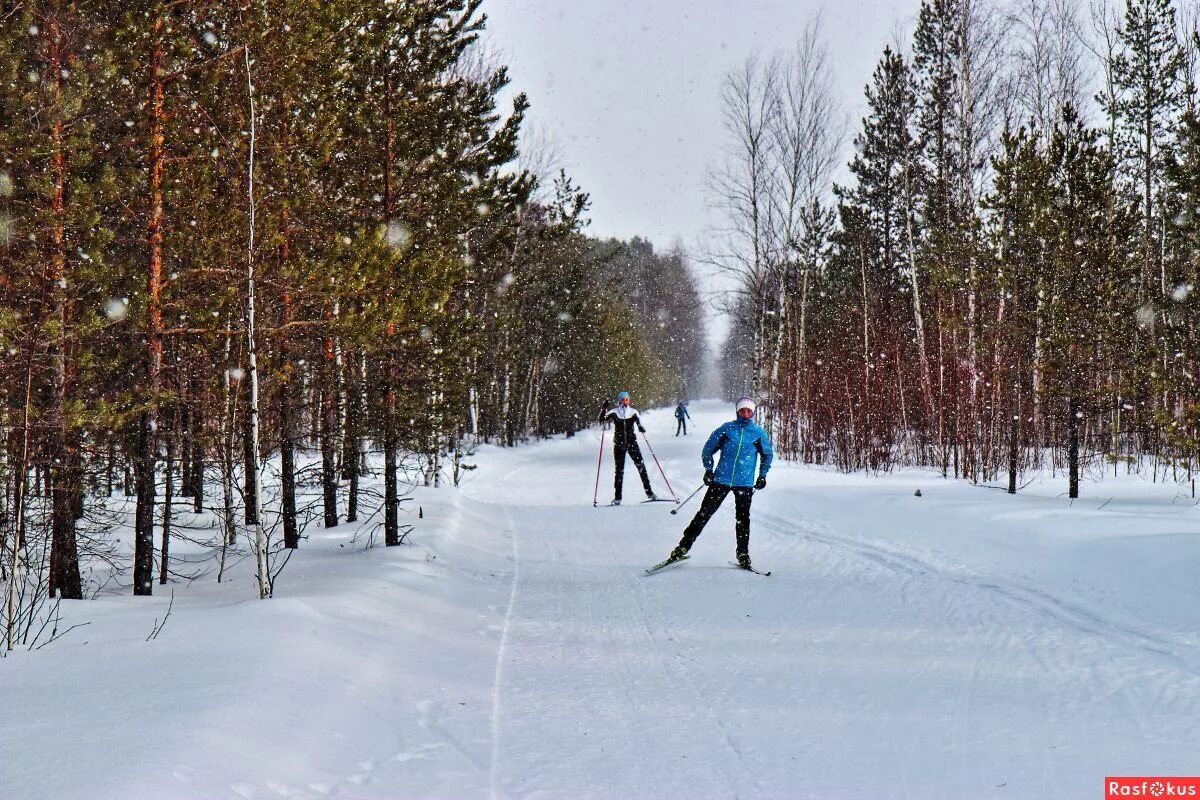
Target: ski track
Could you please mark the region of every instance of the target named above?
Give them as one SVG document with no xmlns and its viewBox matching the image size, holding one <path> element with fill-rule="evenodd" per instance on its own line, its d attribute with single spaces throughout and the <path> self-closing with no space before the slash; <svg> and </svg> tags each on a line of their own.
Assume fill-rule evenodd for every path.
<svg viewBox="0 0 1200 800">
<path fill-rule="evenodd" d="M 619 580 L 588 587 L 584 598 L 561 589 L 556 565 L 569 559 L 552 541 L 539 553 L 536 541 L 522 545 L 523 562 L 518 567 L 520 590 L 514 590 L 503 668 L 498 674 L 496 744 L 493 760 L 493 798 L 521 797 L 602 796 L 600 788 L 571 783 L 570 770 L 552 771 L 535 756 L 544 749 L 552 751 L 554 740 L 564 732 L 537 719 L 550 713 L 543 699 L 529 694 L 543 687 L 552 665 L 538 657 L 549 651 L 549 662 L 560 662 L 572 672 L 568 679 L 587 699 L 558 698 L 553 701 L 578 708 L 579 720 L 600 743 L 592 747 L 617 750 L 616 761 L 634 769 L 641 779 L 617 783 L 641 796 L 689 796 L 691 784 L 704 783 L 720 797 L 737 797 L 750 779 L 735 742 L 718 717 L 703 703 L 689 704 L 688 739 L 698 738 L 697 726 L 709 730 L 702 739 L 722 741 L 728 757 L 691 765 L 674 781 L 663 778 L 645 752 L 645 742 L 662 738 L 667 729 L 647 700 L 668 698 L 687 687 L 686 671 L 671 665 L 678 657 L 664 650 L 649 621 L 646 607 L 637 597 L 637 587 L 608 550 L 604 564 L 588 566 L 621 575 Z M 597 646 L 588 641 L 591 633 L 613 644 L 604 653 L 570 656 L 561 642 L 546 640 L 547 619 L 557 620 L 578 636 L 584 649 Z M 510 669 L 511 662 L 522 662 L 522 647 L 527 655 L 524 662 L 537 678 L 528 684 Z M 530 560 L 549 565 L 550 572 L 540 573 Z M 506 734 L 511 728 L 519 733 L 510 739 Z"/>
<path fill-rule="evenodd" d="M 782 534 L 798 531 L 804 538 L 850 553 L 900 575 L 916 578 L 927 577 L 997 595 L 1007 602 L 1047 621 L 1070 629 L 1078 633 L 1109 641 L 1119 641 L 1130 647 L 1166 661 L 1171 667 L 1200 678 L 1199 658 L 1194 652 L 1189 658 L 1180 652 L 1188 645 L 1143 632 L 1103 618 L 1097 614 L 1032 587 L 1022 586 L 997 578 L 960 571 L 858 539 L 851 539 L 829 533 L 827 526 L 809 522 L 790 523 L 777 516 L 763 513 L 757 519 L 766 529 Z"/>
<path fill-rule="evenodd" d="M 509 641 L 513 615 L 517 600 L 520 581 L 520 559 L 517 528 L 513 523 L 511 511 L 505 511 L 506 528 L 512 540 L 512 568 L 511 589 L 498 647 L 493 689 L 493 703 L 491 729 L 492 741 L 491 760 L 489 768 L 489 787 L 492 800 L 500 800 L 498 781 L 498 769 L 500 754 L 500 744 L 501 716 L 503 709 L 501 689 L 504 677 L 504 667 L 509 651 Z"/>
<path fill-rule="evenodd" d="M 1048 676 L 1079 676 L 1067 684 L 1068 702 L 1045 704 L 1047 726 L 1030 734 L 1049 743 L 1055 730 L 1070 728 L 1095 708 L 1111 708 L 1131 738 L 1160 742 L 1164 736 L 1154 723 L 1173 719 L 1186 720 L 1198 710 L 1197 691 L 1200 686 L 1195 647 L 1110 620 L 1098 613 L 1034 587 L 890 549 L 884 545 L 831 532 L 829 524 L 807 520 L 791 521 L 774 514 L 759 514 L 755 521 L 764 530 L 792 542 L 791 549 L 804 540 L 824 546 L 831 553 L 872 565 L 894 576 L 905 607 L 913 608 L 915 618 L 920 619 L 918 609 L 932 593 L 941 607 L 932 624 L 952 629 L 956 624 L 969 626 L 981 639 L 954 703 L 955 728 L 966 738 L 979 722 L 978 693 L 987 687 L 983 673 L 986 652 L 1022 654 L 1036 665 L 1036 670 L 1015 671 L 1016 685 L 1023 697 Z M 1052 763 L 1044 762 L 1041 770 L 1049 786 L 1054 784 Z M 1195 722 L 1183 726 L 1187 737 L 1194 737 L 1200 728 Z M 1026 622 L 1012 626 L 1009 620 L 1014 612 Z M 936 667 L 936 656 L 927 665 Z"/>
<path fill-rule="evenodd" d="M 670 668 L 669 663 L 690 660 L 695 667 L 703 667 L 696 659 L 690 659 L 677 651 L 671 652 L 669 662 L 662 654 L 665 646 L 661 638 L 655 635 L 650 626 L 651 613 L 645 602 L 645 588 L 642 579 L 648 575 L 636 576 L 632 573 L 621 572 L 628 593 L 635 605 L 631 618 L 637 622 L 638 631 L 645 643 L 655 655 L 655 660 L 667 679 L 668 685 L 681 685 L 685 683 L 689 673 L 696 670 Z M 742 751 L 719 714 L 712 710 L 718 706 L 711 702 L 704 702 L 701 707 L 709 723 L 715 726 L 735 757 L 742 779 L 761 789 L 748 766 Z M 606 542 L 611 562 L 615 567 L 620 564 L 607 540 L 601 540 Z M 739 796 L 736 782 L 730 780 L 730 789 L 735 797 Z M 667 634 L 664 627 L 663 636 Z"/>
<path fill-rule="evenodd" d="M 489 790 L 492 800 L 579 798 L 810 798 L 954 796 L 1087 796 L 1106 769 L 1121 768 L 1122 739 L 1139 740 L 1139 765 L 1154 748 L 1178 753 L 1200 717 L 1200 653 L 1194 644 L 1131 624 L 1008 574 L 990 574 L 915 548 L 863 537 L 802 513 L 807 487 L 780 481 L 753 513 L 751 548 L 757 567 L 776 572 L 768 581 L 723 566 L 733 548 L 731 504 L 719 510 L 685 563 L 650 577 L 642 572 L 671 548 L 695 507 L 669 516 L 654 503 L 601 510 L 584 506 L 594 491 L 595 442 L 567 440 L 540 445 L 539 458 L 508 451 L 482 498 L 512 538 L 512 582 L 493 677 Z M 698 439 L 661 445 L 660 462 L 674 480 L 694 462 Z M 606 459 L 601 496 L 612 475 Z"/>
<path fill-rule="evenodd" d="M 521 718 L 523 709 L 534 709 L 529 716 L 545 714 L 544 703 L 531 695 L 513 664 L 520 661 L 522 651 L 547 647 L 540 633 L 547 619 L 561 620 L 576 632 L 601 631 L 618 641 L 604 655 L 606 661 L 598 671 L 577 660 L 569 662 L 580 672 L 568 680 L 586 686 L 594 709 L 614 721 L 607 728 L 627 757 L 616 760 L 637 764 L 642 779 L 623 782 L 626 797 L 725 797 L 762 796 L 735 735 L 706 696 L 692 696 L 689 677 L 704 667 L 672 646 L 668 629 L 649 606 L 640 573 L 628 567 L 605 535 L 591 535 L 586 571 L 604 570 L 616 579 L 587 585 L 582 597 L 559 588 L 563 570 L 575 568 L 560 542 L 530 532 L 518 546 L 519 531 L 544 528 L 549 507 L 529 507 L 515 491 L 503 511 L 513 540 L 513 583 L 498 655 L 494 693 L 490 787 L 492 800 L 513 797 L 610 796 L 611 789 L 570 784 L 529 757 L 544 747 L 551 748 L 559 731 L 547 727 L 529 740 L 528 731 L 539 726 L 533 721 Z M 727 756 L 689 764 L 670 780 L 671 768 L 655 768 L 654 761 L 645 757 L 646 744 L 659 738 L 677 718 L 660 719 L 646 698 L 673 698 L 684 701 L 687 719 L 685 739 L 718 743 Z M 512 485 L 518 476 L 530 477 L 528 466 L 508 471 L 502 481 Z M 600 517 L 588 527 L 602 527 L 610 522 Z M 511 729 L 522 733 L 522 743 L 508 735 Z M 606 734 L 594 718 L 585 723 Z M 642 514 L 656 506 L 649 504 L 640 508 Z"/>
</svg>

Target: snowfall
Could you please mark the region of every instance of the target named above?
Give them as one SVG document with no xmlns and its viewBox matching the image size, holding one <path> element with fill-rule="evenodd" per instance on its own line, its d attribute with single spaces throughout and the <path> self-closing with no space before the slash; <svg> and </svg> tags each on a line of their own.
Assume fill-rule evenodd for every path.
<svg viewBox="0 0 1200 800">
<path fill-rule="evenodd" d="M 597 508 L 593 504 L 602 431 L 593 430 L 510 449 L 480 446 L 460 487 L 415 487 L 403 510 L 413 529 L 403 546 L 385 548 L 367 525 L 312 526 L 277 580 L 274 599 L 257 600 L 251 559 L 243 559 L 219 585 L 212 573 L 136 598 L 114 585 L 93 599 L 64 603 L 62 628 L 87 623 L 39 650 L 17 649 L 0 661 L 0 796 L 1 800 L 344 799 L 657 798 L 1101 798 L 1104 776 L 1200 773 L 1200 516 L 1189 485 L 1092 467 L 1076 501 L 1068 500 L 1064 475 L 1041 474 L 1015 496 L 916 469 L 872 477 L 778 461 L 753 501 L 751 556 L 766 578 L 735 568 L 732 499 L 715 516 L 686 561 L 648 576 L 643 569 L 666 557 L 699 504 L 643 503 L 633 463 L 627 464 L 625 505 L 612 508 L 612 455 L 605 439 Z M 670 409 L 646 411 L 643 448 L 656 492 L 671 496 L 650 448 L 680 500 L 700 485 L 700 449 L 709 430 L 734 415 L 729 404 L 694 403 L 691 435 L 677 437 Z M 180 541 L 171 550 L 183 561 L 204 554 Z"/>
</svg>

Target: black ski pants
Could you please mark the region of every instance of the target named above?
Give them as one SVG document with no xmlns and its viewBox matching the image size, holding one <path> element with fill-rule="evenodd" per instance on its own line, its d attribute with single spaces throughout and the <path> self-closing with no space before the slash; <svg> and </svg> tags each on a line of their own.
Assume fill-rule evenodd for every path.
<svg viewBox="0 0 1200 800">
<path fill-rule="evenodd" d="M 649 477 L 637 441 L 626 443 L 619 443 L 614 445 L 615 476 L 614 487 L 614 498 L 619 501 L 622 497 L 623 477 L 626 454 L 631 458 L 640 475 L 643 486 L 647 495 L 652 493 Z"/>
<path fill-rule="evenodd" d="M 687 426 L 686 419 L 682 417 L 677 417 L 677 427 L 676 436 L 680 435 L 680 431 L 682 431 L 683 435 L 687 435 Z"/>
<path fill-rule="evenodd" d="M 748 546 L 750 527 L 750 509 L 754 489 L 750 487 L 734 487 L 714 483 L 708 487 L 698 511 L 685 530 L 679 545 L 689 551 L 705 526 L 720 507 L 727 495 L 732 491 L 735 498 L 735 517 L 736 551 L 738 555 L 748 555 Z"/>
</svg>

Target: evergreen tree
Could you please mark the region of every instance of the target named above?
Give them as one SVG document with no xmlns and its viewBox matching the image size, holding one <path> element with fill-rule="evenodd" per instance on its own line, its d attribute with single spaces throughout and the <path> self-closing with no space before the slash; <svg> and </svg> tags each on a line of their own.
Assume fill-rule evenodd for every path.
<svg viewBox="0 0 1200 800">
<path fill-rule="evenodd" d="M 920 191 L 927 184 L 914 133 L 917 99 L 909 69 L 901 55 L 886 47 L 866 91 L 869 114 L 863 121 L 862 131 L 855 140 L 856 154 L 848 167 L 856 181 L 851 187 L 836 190 L 844 203 L 853 204 L 865 215 L 865 233 L 871 238 L 865 247 L 874 269 L 891 282 L 894 288 L 907 293 L 911 301 L 911 319 L 905 327 L 915 347 L 923 402 L 927 411 L 932 410 L 933 398 L 925 336 L 925 315 L 921 300 L 927 288 L 917 254 L 921 246 Z"/>
<path fill-rule="evenodd" d="M 1120 172 L 1140 199 L 1144 301 L 1168 295 L 1170 290 L 1166 266 L 1159 255 L 1162 248 L 1162 228 L 1156 206 L 1163 183 L 1164 158 L 1183 98 L 1182 74 L 1183 58 L 1176 32 L 1174 0 L 1127 0 L 1124 26 L 1117 32 L 1123 50 L 1112 61 L 1113 80 L 1117 93 L 1114 108 L 1105 109 L 1117 119 L 1116 143 Z"/>
</svg>

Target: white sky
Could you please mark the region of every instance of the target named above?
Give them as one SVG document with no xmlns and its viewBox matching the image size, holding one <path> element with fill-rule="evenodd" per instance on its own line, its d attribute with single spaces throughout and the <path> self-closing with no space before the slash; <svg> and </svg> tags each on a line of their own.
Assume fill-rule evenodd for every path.
<svg viewBox="0 0 1200 800">
<path fill-rule="evenodd" d="M 590 231 L 597 236 L 646 237 L 662 250 L 679 241 L 689 248 L 702 241 L 707 228 L 704 178 L 719 157 L 723 137 L 718 108 L 719 83 L 723 75 L 753 53 L 767 54 L 792 47 L 810 16 L 823 13 L 825 35 L 833 53 L 833 70 L 854 130 L 862 113 L 862 92 L 884 45 L 911 28 L 919 0 L 645 0 L 487 0 L 482 8 L 489 18 L 489 39 L 511 71 L 514 87 L 529 94 L 531 129 L 553 141 L 569 174 L 592 198 Z"/>
</svg>

